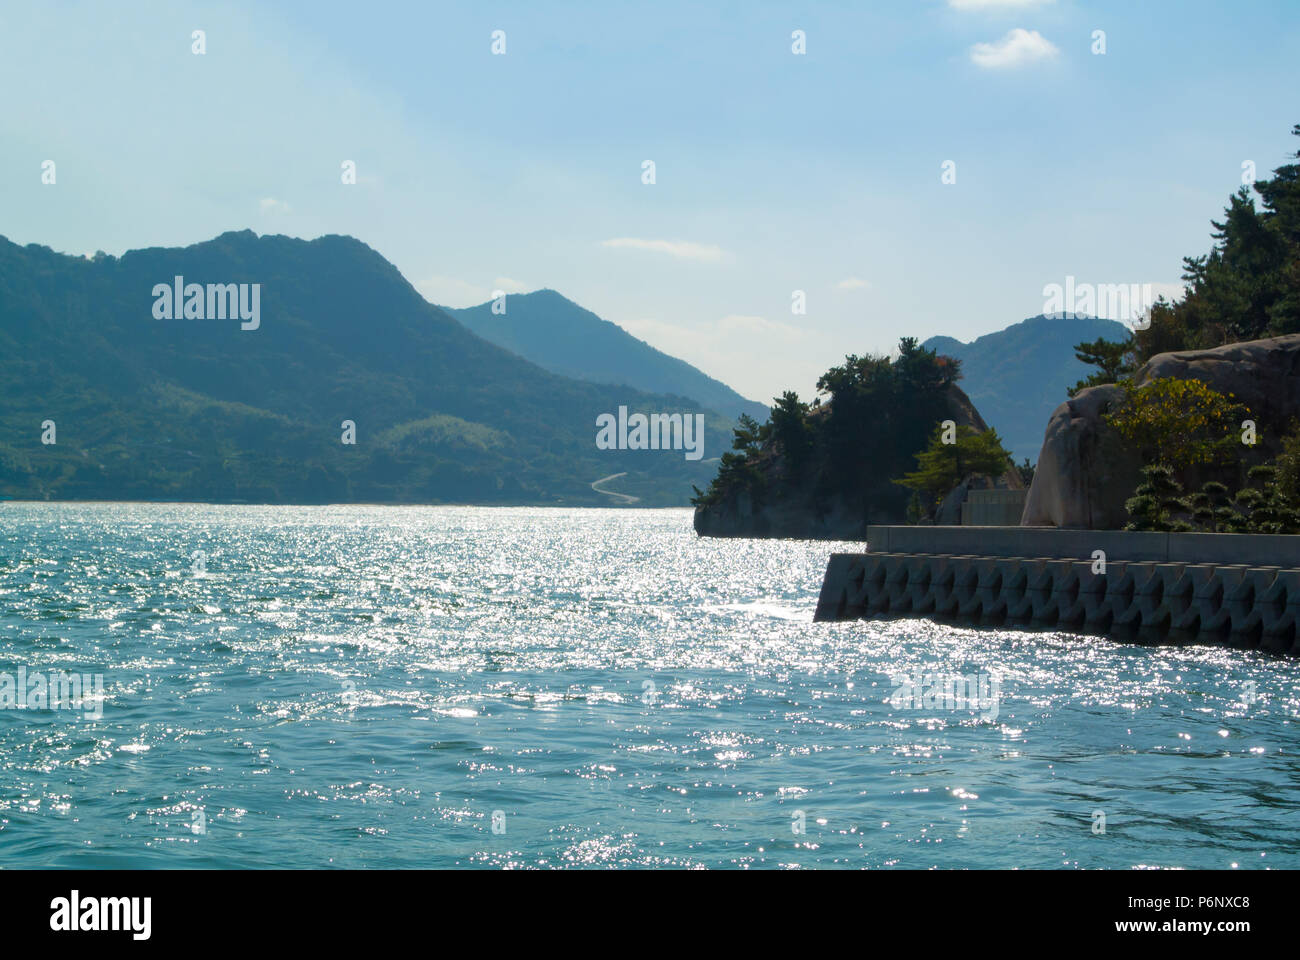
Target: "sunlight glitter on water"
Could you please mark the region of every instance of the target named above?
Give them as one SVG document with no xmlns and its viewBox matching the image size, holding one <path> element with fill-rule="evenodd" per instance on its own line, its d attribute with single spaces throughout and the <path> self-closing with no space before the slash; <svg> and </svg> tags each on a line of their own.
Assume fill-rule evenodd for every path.
<svg viewBox="0 0 1300 960">
<path fill-rule="evenodd" d="M 687 511 L 8 503 L 0 507 L 0 671 L 103 673 L 103 718 L 62 710 L 0 710 L 0 855 L 15 866 L 332 866 L 1139 867 L 1300 866 L 1295 840 L 1297 665 L 1251 653 L 1208 648 L 1141 648 L 1063 634 L 965 630 L 925 621 L 813 624 L 812 614 L 828 554 L 857 544 L 697 539 Z M 997 713 L 938 697 L 897 702 L 896 679 L 924 675 L 998 679 Z M 1105 811 L 1106 833 L 1093 833 L 1095 811 Z"/>
</svg>

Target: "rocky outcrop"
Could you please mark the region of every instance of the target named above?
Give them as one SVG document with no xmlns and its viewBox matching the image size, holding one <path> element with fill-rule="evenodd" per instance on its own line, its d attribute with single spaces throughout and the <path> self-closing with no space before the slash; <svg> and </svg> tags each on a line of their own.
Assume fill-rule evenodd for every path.
<svg viewBox="0 0 1300 960">
<path fill-rule="evenodd" d="M 801 489 L 778 496 L 768 496 L 758 503 L 749 491 L 743 490 L 718 502 L 696 507 L 693 526 L 699 535 L 722 537 L 756 537 L 837 540 L 865 540 L 868 524 L 904 523 L 908 491 L 886 479 L 873 485 L 864 481 L 862 487 L 864 495 L 851 503 L 839 497 L 819 498 L 813 481 Z M 981 432 L 989 428 L 966 394 L 957 385 L 951 385 L 946 396 L 947 417 L 960 426 L 969 426 Z M 756 466 L 763 476 L 766 489 L 783 489 L 784 464 L 779 456 L 759 462 Z M 1002 485 L 1017 489 L 1024 489 L 1019 473 L 1012 468 L 1000 481 Z M 958 520 L 967 487 L 963 487 L 961 497 L 948 509 Z M 829 408 L 823 407 L 821 416 L 829 413 Z"/>
<path fill-rule="evenodd" d="M 743 491 L 735 497 L 719 504 L 696 508 L 693 527 L 700 536 L 861 541 L 866 539 L 866 528 L 869 523 L 890 522 L 890 516 L 878 514 L 866 516 L 836 498 L 823 510 L 815 509 L 804 501 L 779 500 L 774 503 L 763 503 L 756 509 L 749 491 Z"/>
<path fill-rule="evenodd" d="M 1022 525 L 1041 525 L 1095 529 L 1113 529 L 1123 526 L 1127 519 L 1124 503 L 1136 486 L 1141 463 L 1135 455 L 1121 445 L 1105 423 L 1103 416 L 1121 395 L 1121 389 L 1113 384 L 1084 389 L 1057 408 L 1049 421 L 1022 518 Z"/>
<path fill-rule="evenodd" d="M 1122 394 L 1118 386 L 1106 385 L 1083 390 L 1057 408 L 1050 418 L 1021 524 L 1117 530 L 1129 520 L 1124 504 L 1137 486 L 1141 463 L 1108 426 L 1103 417 Z M 1300 414 L 1300 334 L 1232 344 L 1210 350 L 1170 352 L 1156 355 L 1134 374 L 1134 382 L 1139 386 L 1157 378 L 1197 379 L 1245 404 L 1261 428 L 1261 444 L 1249 453 L 1259 459 L 1276 454 L 1278 438 Z"/>
</svg>

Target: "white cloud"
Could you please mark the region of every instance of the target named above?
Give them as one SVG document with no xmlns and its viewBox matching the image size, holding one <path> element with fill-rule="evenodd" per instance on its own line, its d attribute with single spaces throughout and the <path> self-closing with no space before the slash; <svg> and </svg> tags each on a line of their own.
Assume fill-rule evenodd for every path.
<svg viewBox="0 0 1300 960">
<path fill-rule="evenodd" d="M 981 68 L 996 69 L 1017 67 L 1033 62 L 1054 57 L 1059 54 L 1059 49 L 1038 32 L 1016 27 L 997 43 L 977 43 L 971 49 L 971 61 Z"/>
<path fill-rule="evenodd" d="M 633 249 L 665 253 L 678 258 L 709 262 L 716 262 L 724 259 L 725 253 L 717 246 L 684 241 L 651 240 L 636 238 L 616 238 L 603 241 L 601 245 L 610 248 Z"/>
<path fill-rule="evenodd" d="M 526 285 L 508 277 L 496 277 L 493 282 L 494 289 L 500 290 L 508 294 L 528 292 L 529 287 Z"/>
<path fill-rule="evenodd" d="M 949 6 L 954 9 L 961 10 L 991 10 L 1014 9 L 1025 9 L 1055 2 L 1055 0 L 948 0 Z"/>
<path fill-rule="evenodd" d="M 868 282 L 856 277 L 850 277 L 840 281 L 836 287 L 841 290 L 847 290 L 864 288 L 869 286 Z"/>
<path fill-rule="evenodd" d="M 271 197 L 265 197 L 259 200 L 260 211 L 264 214 L 285 214 L 289 213 L 291 209 L 288 203 Z"/>
</svg>

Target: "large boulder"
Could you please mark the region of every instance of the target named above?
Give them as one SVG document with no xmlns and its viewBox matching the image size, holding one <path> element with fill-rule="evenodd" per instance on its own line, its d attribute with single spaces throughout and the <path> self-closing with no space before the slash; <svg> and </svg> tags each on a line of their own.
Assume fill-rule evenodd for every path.
<svg viewBox="0 0 1300 960">
<path fill-rule="evenodd" d="M 1118 438 L 1107 428 L 1103 416 L 1123 392 L 1115 384 L 1083 389 L 1076 396 L 1057 407 L 1050 418 L 1021 521 L 1022 525 L 1045 525 L 1068 528 L 1111 529 L 1123 526 L 1127 519 L 1124 503 L 1136 485 L 1141 464 L 1136 456 L 1116 442 Z"/>
<path fill-rule="evenodd" d="M 1050 417 L 1021 524 L 1098 529 L 1120 529 L 1129 519 L 1123 503 L 1132 496 L 1139 479 L 1140 460 L 1102 419 L 1122 394 L 1118 386 L 1108 385 L 1084 389 L 1056 409 Z M 1157 378 L 1199 379 L 1221 393 L 1232 395 L 1250 410 L 1260 428 L 1262 443 L 1251 453 L 1257 458 L 1275 455 L 1279 438 L 1300 415 L 1300 334 L 1232 344 L 1208 350 L 1168 352 L 1156 355 L 1135 373 L 1134 382 L 1139 386 Z"/>
<path fill-rule="evenodd" d="M 1159 377 L 1195 378 L 1203 381 L 1220 392 L 1232 394 L 1252 411 L 1259 423 L 1271 426 L 1270 434 L 1275 443 L 1280 431 L 1285 431 L 1289 421 L 1300 416 L 1300 334 L 1231 344 L 1211 350 L 1163 353 L 1154 357 L 1137 372 L 1138 385 Z"/>
</svg>

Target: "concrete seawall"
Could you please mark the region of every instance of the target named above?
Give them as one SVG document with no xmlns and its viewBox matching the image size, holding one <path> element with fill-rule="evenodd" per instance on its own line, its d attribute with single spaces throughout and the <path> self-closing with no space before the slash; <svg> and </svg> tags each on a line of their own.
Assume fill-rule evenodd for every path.
<svg viewBox="0 0 1300 960">
<path fill-rule="evenodd" d="M 1296 622 L 1300 619 L 1300 536 L 1141 533 L 1020 528 L 869 527 L 867 554 L 833 554 L 826 571 L 815 619 L 820 621 L 922 617 L 968 624 L 1092 633 L 1143 643 L 1210 643 L 1300 656 Z"/>
</svg>

